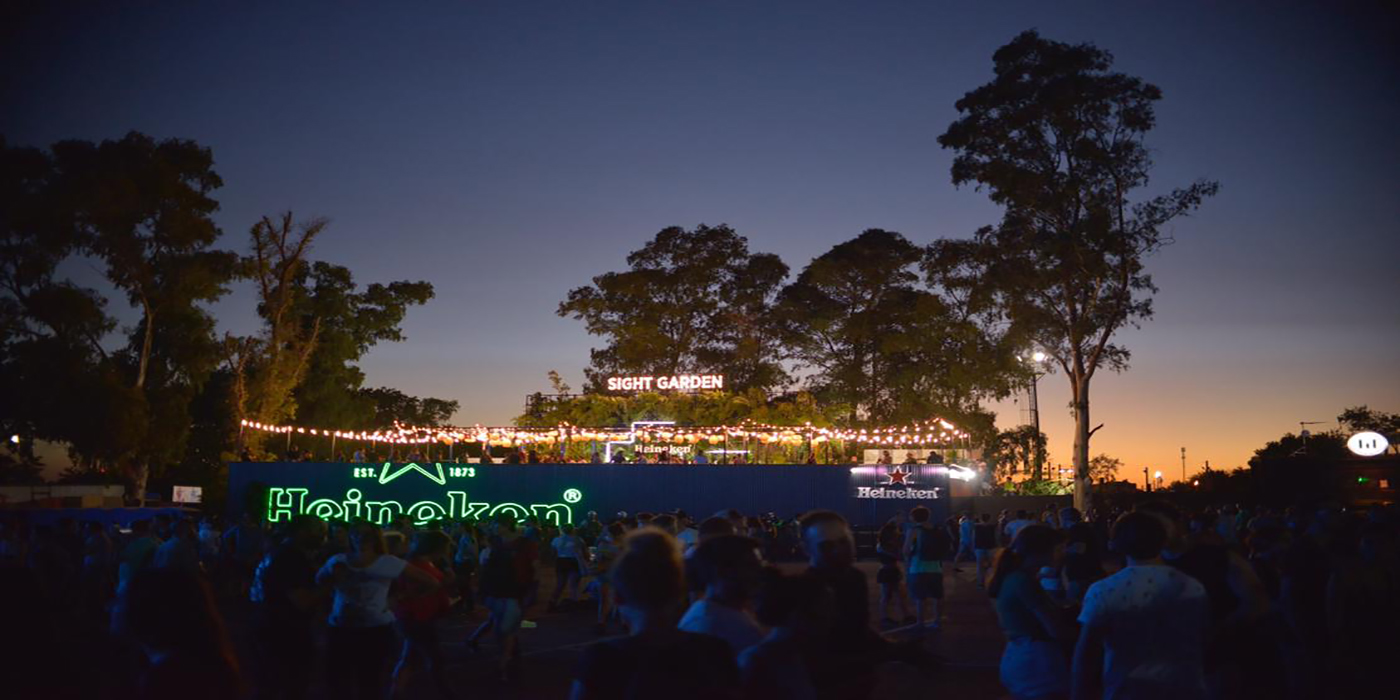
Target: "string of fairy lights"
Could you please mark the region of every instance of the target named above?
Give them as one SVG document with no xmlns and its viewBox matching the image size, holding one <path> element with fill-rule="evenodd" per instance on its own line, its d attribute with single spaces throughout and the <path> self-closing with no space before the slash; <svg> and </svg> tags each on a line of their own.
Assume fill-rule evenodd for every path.
<svg viewBox="0 0 1400 700">
<path fill-rule="evenodd" d="M 415 426 L 396 423 L 392 428 L 367 431 L 266 424 L 257 421 L 241 420 L 241 429 L 284 435 L 292 434 L 389 444 L 462 443 L 472 442 L 498 447 L 516 447 L 576 441 L 666 443 L 677 445 L 755 440 L 766 445 L 802 445 L 836 441 L 883 446 L 947 446 L 971 437 L 946 419 L 937 418 L 899 426 L 864 428 L 817 427 L 808 423 L 798 426 L 784 426 L 745 421 L 736 425 L 722 426 L 637 425 L 630 428 L 585 428 L 564 423 L 553 427 Z"/>
</svg>

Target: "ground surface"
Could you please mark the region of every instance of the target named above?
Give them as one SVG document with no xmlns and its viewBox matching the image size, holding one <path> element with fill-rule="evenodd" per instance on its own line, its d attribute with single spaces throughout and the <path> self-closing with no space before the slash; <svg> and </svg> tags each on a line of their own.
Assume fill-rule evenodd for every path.
<svg viewBox="0 0 1400 700">
<path fill-rule="evenodd" d="M 456 615 L 444 624 L 443 633 L 451 682 L 459 697 L 473 700 L 566 698 L 574 669 L 583 648 L 602 639 L 593 631 L 594 611 L 591 605 L 549 614 L 542 602 L 529 611 L 526 618 L 537 622 L 536 628 L 521 630 L 523 659 L 517 679 L 504 683 L 496 677 L 495 648 L 488 634 L 473 654 L 463 640 L 485 616 L 480 608 L 470 615 Z M 929 680 L 927 697 L 952 698 L 998 698 L 1006 695 L 997 680 L 997 666 L 1003 642 L 989 599 L 973 583 L 973 567 L 969 565 L 960 573 L 949 570 L 945 576 L 945 615 L 943 627 L 924 636 L 926 649 L 944 659 L 945 667 Z M 407 697 L 429 699 L 439 697 L 425 676 L 409 685 Z M 876 608 L 875 562 L 862 562 L 859 566 L 868 576 L 871 593 L 872 619 L 881 619 Z M 542 571 L 541 596 L 547 595 L 553 588 L 552 571 Z M 895 627 L 886 631 L 893 638 L 911 637 L 912 629 Z M 318 682 L 314 697 L 325 697 L 324 682 Z M 800 570 L 799 566 L 785 564 L 785 568 Z M 317 671 L 318 681 L 325 673 Z"/>
</svg>

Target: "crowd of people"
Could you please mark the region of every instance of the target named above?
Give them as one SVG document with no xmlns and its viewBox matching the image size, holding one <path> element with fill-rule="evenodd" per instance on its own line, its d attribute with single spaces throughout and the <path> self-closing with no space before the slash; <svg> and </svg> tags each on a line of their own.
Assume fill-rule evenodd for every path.
<svg viewBox="0 0 1400 700">
<path fill-rule="evenodd" d="M 1337 508 L 1269 510 L 1231 506 L 1186 511 L 1158 500 L 1141 504 L 1129 511 L 1082 516 L 1074 509 L 1003 513 L 1000 518 L 963 516 L 959 530 L 970 524 L 980 581 L 992 537 L 1000 547 L 985 581 L 1007 640 L 1000 667 L 1001 682 L 1017 698 L 1290 698 L 1365 697 L 1390 684 L 1388 663 L 1400 652 L 1400 511 L 1391 505 L 1359 512 Z"/>
<path fill-rule="evenodd" d="M 9 620 L 31 641 L 5 660 L 25 670 L 14 695 L 94 697 L 172 697 L 301 698 L 319 688 L 335 697 L 397 698 L 414 683 L 444 698 L 471 697 L 446 672 L 442 621 L 456 613 L 485 615 L 460 643 L 486 658 L 505 683 L 521 675 L 520 629 L 535 625 L 531 611 L 586 610 L 601 640 L 583 649 L 570 694 L 576 698 L 898 698 L 925 685 L 939 664 L 919 640 L 944 624 L 944 579 L 968 566 L 973 584 L 986 589 L 1006 639 L 999 672 L 1003 686 L 1015 698 L 1302 698 L 1344 696 L 1379 686 L 1397 649 L 1400 597 L 1396 509 L 1267 510 L 1229 507 L 1188 512 L 1154 501 L 1125 512 L 1081 513 L 1071 508 L 963 515 L 939 522 L 922 506 L 893 518 L 875 533 L 879 621 L 871 617 L 866 573 L 857 566 L 855 537 L 839 514 L 816 510 L 790 520 L 725 511 L 699 520 L 680 513 L 618 515 L 606 522 L 592 513 L 578 526 L 501 517 L 484 522 L 327 522 L 305 515 L 277 524 L 162 515 L 121 528 L 64 520 L 54 527 L 1 523 L 0 554 Z M 553 589 L 541 591 L 541 567 L 553 567 Z M 93 675 L 68 678 L 79 657 Z"/>
</svg>

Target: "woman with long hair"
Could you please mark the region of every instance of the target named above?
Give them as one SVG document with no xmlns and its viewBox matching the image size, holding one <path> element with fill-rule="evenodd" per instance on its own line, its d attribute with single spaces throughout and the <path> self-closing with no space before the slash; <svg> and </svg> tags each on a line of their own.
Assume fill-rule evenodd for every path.
<svg viewBox="0 0 1400 700">
<path fill-rule="evenodd" d="M 423 593 L 436 589 L 440 583 L 421 568 L 409 566 L 405 560 L 387 553 L 384 536 L 379 526 L 361 521 L 353 526 L 350 533 L 351 552 L 329 558 L 317 574 L 317 584 L 330 582 L 334 589 L 334 600 L 327 635 L 331 692 L 338 698 L 364 697 L 379 700 L 386 693 L 389 665 L 395 655 L 396 639 L 393 626 L 396 619 L 388 604 L 389 589 L 394 582 L 401 579 L 422 589 Z"/>
<path fill-rule="evenodd" d="M 989 596 L 993 597 L 1000 625 L 1008 640 L 1000 664 L 1000 682 L 1019 700 L 1068 698 L 1070 690 L 1070 658 L 1068 654 L 1074 633 L 1065 611 L 1055 604 L 1038 582 L 1037 575 L 1041 567 L 1054 566 L 1060 553 L 1062 541 L 1061 534 L 1047 526 L 1036 524 L 1022 527 L 1008 546 L 997 556 L 988 585 Z"/>
<path fill-rule="evenodd" d="M 900 567 L 902 535 L 898 522 L 893 518 L 882 526 L 877 535 L 876 551 L 880 566 L 877 572 L 876 580 L 879 587 L 879 610 L 882 617 L 881 623 L 893 627 L 897 621 L 889 615 L 891 603 L 897 602 L 903 624 L 913 624 L 917 620 L 910 612 L 910 602 L 904 582 L 904 575 Z"/>
</svg>

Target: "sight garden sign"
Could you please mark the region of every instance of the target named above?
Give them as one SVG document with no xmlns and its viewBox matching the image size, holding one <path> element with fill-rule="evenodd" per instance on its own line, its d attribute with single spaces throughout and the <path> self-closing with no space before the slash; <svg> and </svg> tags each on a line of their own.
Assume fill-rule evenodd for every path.
<svg viewBox="0 0 1400 700">
<path fill-rule="evenodd" d="M 609 377 L 606 382 L 607 390 L 613 392 L 682 391 L 723 390 L 725 376 L 717 374 L 682 374 L 680 375 Z"/>
<path fill-rule="evenodd" d="M 488 465 L 429 462 L 363 464 L 258 462 L 229 464 L 228 514 L 235 517 L 247 513 L 277 524 L 303 513 L 338 521 L 364 519 L 385 525 L 405 515 L 420 525 L 439 520 L 479 520 L 503 516 L 558 525 L 583 521 L 592 510 L 609 520 L 616 512 L 663 512 L 679 509 L 698 516 L 731 508 L 752 514 L 774 513 L 786 519 L 815 508 L 835 509 L 857 525 L 880 525 L 897 511 L 924 504 L 940 519 L 947 517 L 949 467 L 938 465 L 691 465 L 659 466 L 599 464 L 568 464 Z"/>
</svg>

